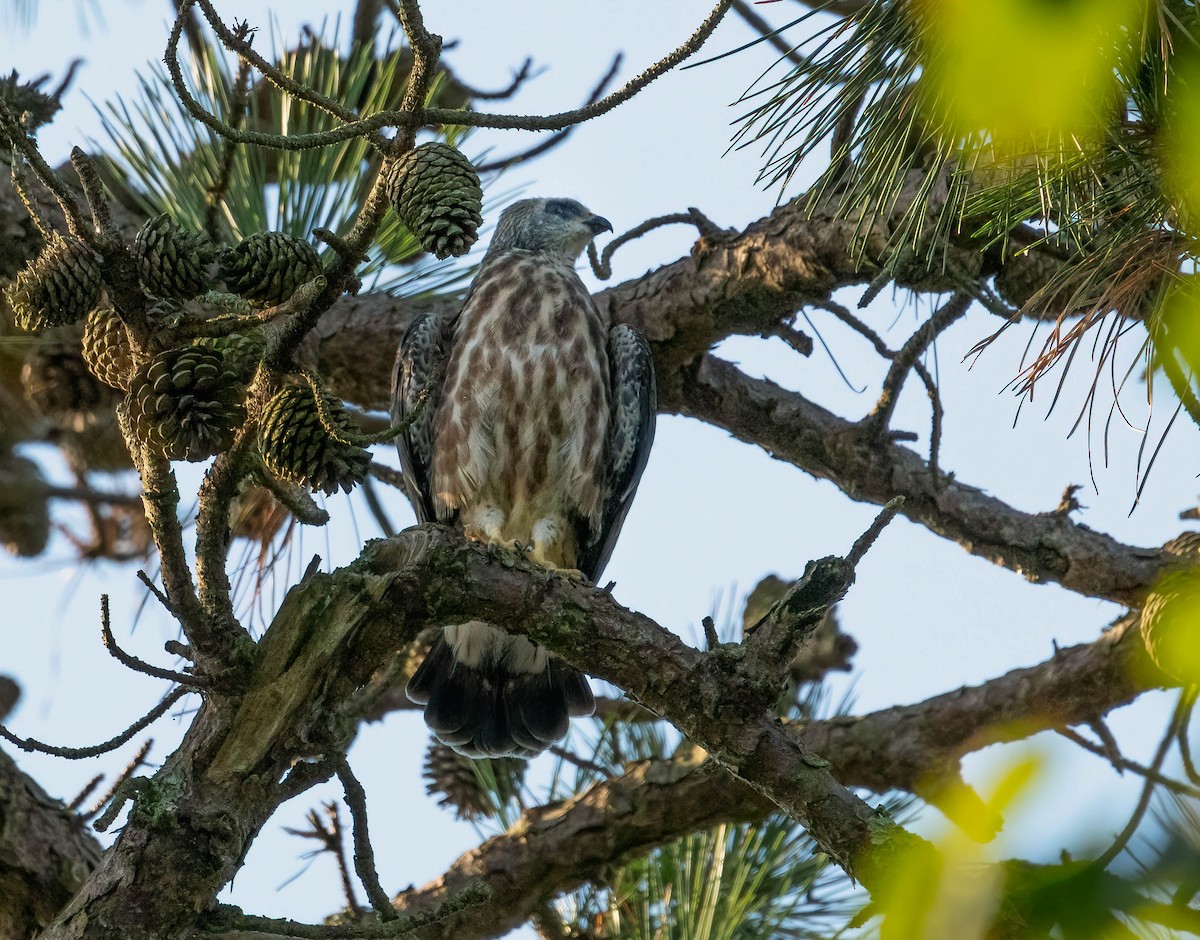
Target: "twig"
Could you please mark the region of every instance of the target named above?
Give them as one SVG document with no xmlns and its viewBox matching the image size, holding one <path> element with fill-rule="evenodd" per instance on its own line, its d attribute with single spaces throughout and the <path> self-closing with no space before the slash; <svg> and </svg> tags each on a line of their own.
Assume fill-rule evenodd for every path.
<svg viewBox="0 0 1200 940">
<path fill-rule="evenodd" d="M 104 778 L 104 773 L 96 775 L 87 782 L 82 790 L 71 801 L 66 808 L 69 812 L 76 812 L 98 787 Z"/>
<path fill-rule="evenodd" d="M 1091 741 L 1071 728 L 1064 727 L 1055 729 L 1057 733 L 1086 751 L 1106 760 L 1119 774 L 1127 770 L 1148 780 L 1152 780 L 1166 789 L 1176 794 L 1200 798 L 1200 787 L 1192 786 L 1155 771 L 1151 768 L 1125 757 L 1119 753 L 1113 754 L 1104 746 Z"/>
<path fill-rule="evenodd" d="M 603 779 L 610 779 L 614 776 L 609 770 L 601 765 L 582 757 L 559 745 L 552 745 L 547 749 L 553 755 L 564 761 L 582 769 L 598 775 Z"/>
<path fill-rule="evenodd" d="M 697 51 L 709 37 L 729 8 L 733 0 L 721 0 L 702 24 L 685 42 L 616 91 L 594 103 L 574 110 L 547 115 L 503 115 L 460 109 L 420 108 L 420 99 L 397 110 L 385 110 L 326 131 L 293 135 L 274 135 L 234 128 L 204 109 L 187 89 L 178 60 L 178 46 L 183 28 L 183 15 L 178 16 L 168 42 L 165 60 L 175 91 L 184 107 L 200 122 L 228 140 L 284 150 L 314 149 L 357 137 L 366 137 L 384 127 L 392 126 L 412 129 L 415 124 L 422 126 L 466 126 L 538 131 L 559 130 L 587 121 L 604 114 L 633 97 L 648 85 Z M 409 19 L 406 29 L 415 49 L 419 44 L 413 36 L 429 38 L 415 4 L 401 1 L 398 5 L 402 23 Z M 416 55 L 410 79 L 410 91 L 419 86 L 423 91 L 428 76 L 420 72 L 421 56 Z M 181 11 L 198 2 L 204 4 L 207 0 L 184 0 Z M 407 141 L 397 137 L 401 150 Z"/>
<path fill-rule="evenodd" d="M 477 172 L 481 174 L 506 170 L 542 155 L 558 147 L 567 141 L 577 125 L 553 133 L 551 137 L 521 152 L 497 160 L 484 163 L 476 167 Z M 623 55 L 617 52 L 610 67 L 585 101 L 585 107 L 598 101 L 615 77 L 623 61 Z M 531 60 L 527 59 L 525 65 L 528 66 Z"/>
<path fill-rule="evenodd" d="M 1091 867 L 1095 869 L 1104 869 L 1123 851 L 1138 828 L 1149 806 L 1163 764 L 1167 754 L 1195 701 L 1195 693 L 1189 689 L 1185 689 L 1181 692 L 1179 700 L 1168 727 L 1151 762 L 1140 797 L 1128 823 L 1107 850 L 1091 862 Z"/>
<path fill-rule="evenodd" d="M 321 848 L 312 854 L 326 852 L 334 856 L 338 869 L 348 910 L 354 920 L 358 920 L 361 914 L 350 877 L 348 864 L 345 855 L 343 833 L 338 807 L 335 802 L 329 802 L 324 807 L 329 823 L 322 822 L 321 814 L 315 809 L 308 810 L 307 819 L 311 828 L 306 831 L 285 826 L 285 832 L 302 838 L 315 839 L 321 843 Z"/>
<path fill-rule="evenodd" d="M 616 91 L 590 105 L 571 111 L 541 116 L 501 115 L 446 109 L 426 109 L 425 118 L 427 123 L 526 130 L 557 130 L 598 117 L 637 95 L 645 87 L 699 50 L 718 25 L 731 5 L 732 0 L 720 0 L 704 21 L 686 41 Z"/>
<path fill-rule="evenodd" d="M 381 530 L 384 537 L 390 537 L 397 531 L 389 517 L 381 501 L 373 480 L 369 475 L 362 482 L 361 489 L 368 508 Z"/>
<path fill-rule="evenodd" d="M 810 64 L 809 59 L 796 52 L 796 47 L 786 42 L 782 37 L 781 32 L 786 26 L 778 29 L 774 27 L 756 12 L 751 5 L 743 0 L 734 0 L 732 8 L 740 17 L 787 60 L 800 69 L 808 68 Z"/>
<path fill-rule="evenodd" d="M 275 804 L 279 805 L 305 792 L 312 787 L 329 779 L 335 774 L 335 762 L 329 759 L 324 759 L 317 761 L 304 761 L 296 764 L 278 785 Z"/>
<path fill-rule="evenodd" d="M 640 237 L 657 228 L 672 224 L 692 224 L 698 228 L 702 236 L 721 231 L 696 208 L 691 208 L 685 213 L 675 213 L 649 219 L 610 241 L 599 255 L 592 243 L 588 244 L 588 258 L 594 273 L 601 280 L 608 280 L 612 275 L 610 260 L 615 251 L 626 243 Z"/>
<path fill-rule="evenodd" d="M 345 801 L 351 811 L 355 869 L 373 907 L 384 922 L 394 920 L 398 915 L 380 881 L 376 868 L 373 850 L 369 835 L 365 792 L 343 755 L 336 764 L 336 773 L 343 787 Z"/>
<path fill-rule="evenodd" d="M 107 792 L 86 812 L 80 814 L 82 819 L 87 820 L 97 816 L 105 806 L 115 799 L 118 793 L 141 767 L 145 765 L 147 756 L 154 743 L 152 738 L 146 740 L 129 764 L 123 769 Z"/>
<path fill-rule="evenodd" d="M 121 649 L 112 632 L 109 605 L 109 596 L 105 593 L 101 597 L 102 637 L 104 646 L 112 656 L 128 668 L 147 675 L 188 686 L 199 688 L 207 687 L 211 682 L 207 677 L 187 674 L 160 668 L 147 663 Z"/>
<path fill-rule="evenodd" d="M 274 476 L 260 459 L 256 461 L 255 476 L 271 493 L 302 525 L 321 526 L 326 524 L 330 518 L 328 511 L 318 505 L 303 488 Z"/>
<path fill-rule="evenodd" d="M 153 582 L 145 571 L 139 569 L 136 575 L 167 611 L 175 615 L 176 613 L 171 602 L 167 597 Z"/>
<path fill-rule="evenodd" d="M 486 91 L 478 89 L 459 80 L 458 84 L 469 98 L 477 100 L 507 100 L 514 96 L 524 83 L 540 75 L 545 70 L 541 69 L 533 70 L 533 58 L 527 57 L 516 72 L 508 85 L 496 91 Z"/>
<path fill-rule="evenodd" d="M 72 235 L 87 240 L 90 233 L 72 193 L 65 181 L 50 167 L 17 118 L 4 102 L 0 99 L 0 132 L 7 136 L 13 149 L 21 154 L 39 180 L 51 191 L 59 205 Z"/>
<path fill-rule="evenodd" d="M 31 738 L 21 738 L 0 724 L 0 736 L 23 751 L 42 753 L 74 760 L 97 756 L 116 749 L 121 746 L 168 711 L 174 703 L 194 690 L 182 686 L 173 690 L 157 705 L 149 712 L 115 737 L 96 745 L 81 747 L 52 746 Z"/>
<path fill-rule="evenodd" d="M 967 312 L 972 298 L 966 293 L 957 293 L 918 329 L 892 358 L 892 364 L 882 384 L 881 394 L 873 410 L 862 422 L 863 426 L 881 433 L 886 429 L 898 402 L 900 391 L 909 372 L 913 368 L 919 357 L 938 336 Z"/>
<path fill-rule="evenodd" d="M 369 468 L 369 474 L 387 485 L 406 493 L 403 472 L 376 461 L 372 461 Z"/>
<path fill-rule="evenodd" d="M 702 618 L 702 626 L 706 643 L 706 648 L 710 650 L 714 649 L 720 645 L 720 639 L 716 629 L 714 621 L 711 616 L 706 616 Z"/>
<path fill-rule="evenodd" d="M 769 335 L 775 336 L 783 340 L 792 350 L 805 357 L 811 356 L 814 346 L 812 338 L 800 330 L 781 321 L 775 325 Z"/>
<path fill-rule="evenodd" d="M 40 216 L 28 191 L 25 184 L 25 174 L 20 161 L 14 157 L 11 163 L 11 180 L 13 188 L 20 199 L 32 223 L 44 241 L 50 241 L 54 235 L 53 231 Z"/>
<path fill-rule="evenodd" d="M 853 566 L 857 566 L 885 528 L 894 518 L 903 506 L 906 497 L 898 496 L 888 502 L 877 515 L 870 526 L 855 542 L 846 557 L 846 561 Z"/>
<path fill-rule="evenodd" d="M 141 792 L 150 782 L 144 778 L 131 777 L 123 780 L 114 790 L 108 808 L 93 821 L 93 828 L 102 832 L 107 830 L 116 819 L 124 804 Z"/>
<path fill-rule="evenodd" d="M 926 389 L 931 408 L 931 424 L 928 468 L 931 479 L 936 486 L 941 480 L 939 461 L 944 411 L 938 386 L 927 369 L 920 361 L 915 361 L 913 367 Z"/>
<path fill-rule="evenodd" d="M 360 116 L 336 100 L 328 97 L 282 73 L 277 67 L 268 62 L 254 50 L 250 39 L 251 31 L 243 23 L 231 31 L 220 18 L 210 0 L 185 0 L 179 7 L 181 17 L 194 3 L 199 6 L 205 18 L 222 44 L 256 69 L 271 83 L 290 96 L 305 101 L 342 121 L 356 121 Z"/>
<path fill-rule="evenodd" d="M 82 149 L 77 146 L 72 148 L 70 160 L 78 175 L 91 216 L 95 231 L 106 238 L 120 237 L 118 231 L 113 223 L 108 200 L 94 162 Z"/>
</svg>

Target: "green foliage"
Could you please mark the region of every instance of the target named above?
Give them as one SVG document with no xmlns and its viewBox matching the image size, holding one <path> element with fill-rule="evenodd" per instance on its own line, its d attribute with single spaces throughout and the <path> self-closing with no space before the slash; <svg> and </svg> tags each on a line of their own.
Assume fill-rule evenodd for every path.
<svg viewBox="0 0 1200 940">
<path fill-rule="evenodd" d="M 741 100 L 749 104 L 735 142 L 762 146 L 766 161 L 759 180 L 785 188 L 805 160 L 829 145 L 831 160 L 806 197 L 811 211 L 855 221 L 860 252 L 870 246 L 889 274 L 916 260 L 932 272 L 944 267 L 949 246 L 965 247 L 1004 264 L 1033 251 L 1054 262 L 1051 277 L 1014 301 L 1024 313 L 1059 321 L 1016 385 L 1027 394 L 1052 367 L 1069 365 L 1086 336 L 1115 313 L 1123 320 L 1148 321 L 1152 334 L 1159 306 L 1172 280 L 1195 261 L 1192 197 L 1200 139 L 1197 10 L 1184 0 L 1105 0 L 1101 3 L 999 0 L 994 4 L 869 0 L 856 13 L 819 27 L 796 51 L 806 59 L 779 78 L 768 72 Z M 1112 360 L 1126 328 L 1112 327 L 1097 341 L 1096 370 L 1112 368 L 1116 390 L 1150 351 L 1144 333 L 1132 364 L 1118 365 Z M 1068 328 L 1060 326 L 1064 317 L 1080 318 Z"/>
<path fill-rule="evenodd" d="M 97 107 L 108 140 L 98 148 L 108 152 L 114 178 L 130 181 L 120 197 L 150 217 L 165 212 L 186 227 L 208 231 L 217 240 L 230 245 L 255 232 L 280 231 L 306 240 L 317 227 L 343 232 L 358 211 L 374 179 L 368 168 L 378 159 L 369 142 L 357 136 L 338 145 L 296 152 L 237 145 L 233 150 L 210 129 L 193 120 L 175 96 L 164 68 L 157 64 L 139 78 L 139 94 L 130 100 L 119 99 Z M 282 71 L 318 92 L 367 112 L 396 106 L 405 89 L 408 61 L 403 51 L 387 52 L 377 59 L 367 47 L 340 54 L 337 26 L 275 57 Z M 189 88 L 204 108 L 228 120 L 244 110 L 243 121 L 260 132 L 282 135 L 328 130 L 337 120 L 311 104 L 282 95 L 264 81 L 252 87 L 243 103 L 238 100 L 235 71 L 226 55 L 211 43 L 192 50 L 184 64 Z M 381 227 L 360 275 L 372 290 L 408 294 L 431 293 L 452 288 L 469 278 L 471 267 L 437 264 L 423 256 L 417 240 L 391 215 Z M 225 160 L 230 160 L 227 184 L 222 194 L 220 184 Z M 442 139 L 460 143 L 464 135 L 454 130 Z M 211 218 L 208 207 L 216 200 L 219 211 Z"/>
</svg>

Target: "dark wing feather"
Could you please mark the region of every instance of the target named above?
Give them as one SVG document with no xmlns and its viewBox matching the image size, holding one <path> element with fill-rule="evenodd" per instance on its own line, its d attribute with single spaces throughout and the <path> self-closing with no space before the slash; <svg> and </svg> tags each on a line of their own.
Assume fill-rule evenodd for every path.
<svg viewBox="0 0 1200 940">
<path fill-rule="evenodd" d="M 408 428 L 395 439 L 403 472 L 406 491 L 419 522 L 439 521 L 452 522 L 452 517 L 439 518 L 431 487 L 433 456 L 434 419 L 442 394 L 450 348 L 453 320 L 428 314 L 413 321 L 405 333 L 399 347 L 393 373 L 391 418 L 398 425 L 420 408 Z"/>
<path fill-rule="evenodd" d="M 584 529 L 577 567 L 593 582 L 600 577 L 609 559 L 647 462 L 654 435 L 657 399 L 652 356 L 646 339 L 637 329 L 621 323 L 609 331 L 607 347 L 610 365 L 611 408 L 604 501 L 599 525 L 594 530 Z"/>
</svg>

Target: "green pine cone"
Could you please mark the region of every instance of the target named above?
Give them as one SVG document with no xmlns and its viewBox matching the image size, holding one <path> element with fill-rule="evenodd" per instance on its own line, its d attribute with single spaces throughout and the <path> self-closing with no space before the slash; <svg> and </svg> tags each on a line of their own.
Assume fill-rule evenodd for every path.
<svg viewBox="0 0 1200 940">
<path fill-rule="evenodd" d="M 98 256 L 81 240 L 55 234 L 37 257 L 18 273 L 15 282 L 5 290 L 18 327 L 33 333 L 46 328 L 74 323 L 83 318 L 99 301 L 102 283 Z"/>
<path fill-rule="evenodd" d="M 306 241 L 280 232 L 263 232 L 251 235 L 234 247 L 223 252 L 219 260 L 220 274 L 229 290 L 255 303 L 271 305 L 283 302 L 300 287 L 324 272 L 317 250 Z"/>
<path fill-rule="evenodd" d="M 134 369 L 133 352 L 124 323 L 111 306 L 96 307 L 88 316 L 84 328 L 82 344 L 82 356 L 92 374 L 110 387 L 124 391 L 128 389 L 129 381 Z"/>
<path fill-rule="evenodd" d="M 21 379 L 26 397 L 36 410 L 59 427 L 81 429 L 88 424 L 91 414 L 114 403 L 112 391 L 93 376 L 83 358 L 77 328 L 60 328 L 44 336 L 27 354 L 22 368 Z"/>
<path fill-rule="evenodd" d="M 282 478 L 330 495 L 341 489 L 347 492 L 365 479 L 371 459 L 368 451 L 344 440 L 360 432 L 338 399 L 328 394 L 323 394 L 323 401 L 338 437 L 333 436 L 322 421 L 312 389 L 306 385 L 290 385 L 279 390 L 265 406 L 259 432 L 260 447 L 264 461 L 270 470 Z"/>
<path fill-rule="evenodd" d="M 36 464 L 29 460 L 11 453 L 0 453 L 0 545 L 17 557 L 33 557 L 42 553 L 48 543 L 51 525 L 46 492 L 46 482 Z"/>
<path fill-rule="evenodd" d="M 459 151 L 445 143 L 431 142 L 415 148 L 392 164 L 386 182 L 388 198 L 394 211 L 420 242 L 423 248 L 441 259 L 465 254 L 476 241 L 478 228 L 482 221 L 482 192 L 478 176 L 470 161 Z"/>
<path fill-rule="evenodd" d="M 207 290 L 210 280 L 208 268 L 217 253 L 204 236 L 189 231 L 178 224 L 168 214 L 161 214 L 146 222 L 136 235 L 133 252 L 142 286 L 152 295 L 163 298 L 189 299 Z"/>
<path fill-rule="evenodd" d="M 266 339 L 261 330 L 253 330 L 246 333 L 236 333 L 218 337 L 203 337 L 196 340 L 195 345 L 219 351 L 223 354 L 226 364 L 244 383 L 248 383 L 256 371 L 266 350 Z"/>
<path fill-rule="evenodd" d="M 131 379 L 126 401 L 133 428 L 137 437 L 171 459 L 201 460 L 227 449 L 245 416 L 242 400 L 244 389 L 219 352 L 194 346 L 166 350 L 138 368 Z"/>
<path fill-rule="evenodd" d="M 433 739 L 428 749 L 423 767 L 427 795 L 438 797 L 438 805 L 454 810 L 458 819 L 475 820 L 495 815 L 497 802 L 504 804 L 516 794 L 524 778 L 526 761 L 518 758 L 492 758 L 477 761 L 457 753 L 451 747 Z M 484 785 L 475 767 L 476 763 L 488 766 L 495 780 L 494 790 Z"/>
</svg>

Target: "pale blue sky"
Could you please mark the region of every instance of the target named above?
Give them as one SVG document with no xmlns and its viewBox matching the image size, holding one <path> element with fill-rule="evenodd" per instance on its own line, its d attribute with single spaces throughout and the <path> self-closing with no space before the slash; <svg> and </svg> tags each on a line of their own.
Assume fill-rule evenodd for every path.
<svg viewBox="0 0 1200 940">
<path fill-rule="evenodd" d="M 664 415 L 648 471 L 606 577 L 617 581 L 617 598 L 687 636 L 720 596 L 750 588 L 767 571 L 796 576 L 809 558 L 845 551 L 877 511 L 708 426 Z M 1036 587 L 903 520 L 894 523 L 868 557 L 842 610 L 842 625 L 860 642 L 854 690 L 860 712 L 915 700 L 1045 659 L 1053 647 L 1092 639 L 1118 609 L 1050 586 Z M 648 217 L 697 206 L 720 225 L 740 227 L 771 210 L 778 194 L 755 188 L 756 152 L 724 154 L 738 110 L 730 104 L 775 57 L 760 47 L 713 64 L 669 75 L 619 110 L 581 128 L 565 147 L 505 178 L 532 193 L 578 197 L 623 231 Z M 115 664 L 100 648 L 96 613 L 100 591 L 112 593 L 116 633 L 129 648 L 156 662 L 172 629 L 155 611 L 128 634 L 140 592 L 130 569 L 98 562 L 79 575 L 61 538 L 48 559 L 22 565 L 0 558 L 0 671 L 17 675 L 27 694 L 11 723 L 17 732 L 73 745 L 106 738 L 157 699 L 158 685 Z M 548 70 L 504 108 L 525 113 L 562 110 L 579 104 L 618 49 L 626 51 L 622 78 L 635 74 L 690 33 L 707 12 L 705 2 L 613 0 L 603 4 L 451 2 L 426 2 L 428 27 L 461 43 L 446 58 L 463 79 L 482 87 L 501 86 L 526 54 Z M 936 350 L 947 411 L 942 466 L 1024 510 L 1052 510 L 1066 484 L 1089 481 L 1087 441 L 1066 436 L 1081 396 L 1081 381 L 1069 382 L 1060 410 L 1043 423 L 1040 403 L 1013 428 L 1016 400 L 1002 389 L 1016 371 L 1028 333 L 1014 328 L 969 370 L 962 356 L 999 322 L 977 312 L 950 330 Z M 36 28 L 26 33 L 0 22 L 0 70 L 58 74 L 76 54 L 86 58 L 63 112 L 41 138 L 53 163 L 99 129 L 85 95 L 99 102 L 135 89 L 135 70 L 161 57 L 168 26 L 166 0 L 104 3 L 105 25 L 81 33 L 75 0 L 42 0 Z M 365 729 L 350 756 L 368 791 L 383 883 L 391 891 L 432 878 L 477 837 L 425 798 L 419 769 L 426 739 L 418 716 L 406 713 Z M 1196 499 L 1197 429 L 1180 421 L 1164 448 L 1142 505 L 1131 515 L 1139 434 L 1118 422 L 1112 431 L 1107 469 L 1101 439 L 1092 444 L 1100 493 L 1084 490 L 1082 521 L 1132 543 L 1159 544 L 1185 528 L 1176 515 Z M 1118 778 L 1096 759 L 1046 739 L 1055 760 L 1034 811 L 1003 837 L 996 851 L 1056 857 L 1060 848 L 1083 849 L 1118 830 L 1135 798 L 1137 780 Z M 863 342 L 818 313 L 812 315 L 861 395 L 846 388 L 822 350 L 803 360 L 778 341 L 740 339 L 724 344 L 721 354 L 851 417 L 869 410 L 882 368 Z M 230 899 L 257 913 L 317 919 L 341 906 L 339 889 L 327 858 L 282 891 L 275 887 L 299 870 L 305 845 L 280 832 L 333 790 L 308 794 L 271 820 L 236 882 Z M 678 226 L 653 233 L 616 254 L 615 283 L 687 253 L 694 232 Z M 93 773 L 121 767 L 135 747 L 103 760 L 78 764 L 22 755 L 20 761 L 55 795 L 70 798 Z M 1114 715 L 1110 724 L 1132 758 L 1145 759 L 1157 740 L 1164 714 L 1164 697 L 1151 697 Z M 345 497 L 338 497 L 330 534 L 307 530 L 296 564 L 317 551 L 334 565 L 350 561 L 359 546 Z M 870 319 L 897 346 L 920 321 L 887 292 L 871 306 Z M 299 0 L 276 6 L 284 36 L 350 5 Z M 928 435 L 928 405 L 919 384 L 904 395 L 895 425 Z M 980 782 L 1016 750 L 995 748 L 967 760 L 968 775 Z M 268 26 L 268 3 L 221 1 L 221 13 Z M 750 36 L 733 18 L 709 41 L 708 54 L 736 47 Z M 474 137 L 468 150 L 494 141 L 497 154 L 527 146 L 529 136 L 498 132 Z M 161 759 L 182 725 L 165 719 L 153 729 Z M 389 501 L 394 519 L 407 525 L 411 515 L 398 497 Z M 363 536 L 379 534 L 361 507 L 356 514 Z M 780 21 L 795 8 L 761 8 Z M 1164 396 L 1157 424 L 1170 415 Z"/>
</svg>

